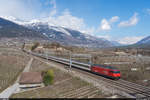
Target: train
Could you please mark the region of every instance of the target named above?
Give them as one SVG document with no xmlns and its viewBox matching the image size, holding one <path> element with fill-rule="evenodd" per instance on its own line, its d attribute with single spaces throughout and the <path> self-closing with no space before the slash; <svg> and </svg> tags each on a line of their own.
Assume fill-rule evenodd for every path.
<svg viewBox="0 0 150 100">
<path fill-rule="evenodd" d="M 120 70 L 113 66 L 104 65 L 96 64 L 88 64 L 75 61 L 72 61 L 72 66 L 76 67 L 77 68 L 84 69 L 82 70 L 87 70 L 93 73 L 107 77 L 113 79 L 117 80 L 121 78 L 121 75 Z M 41 57 L 41 58 L 53 60 L 53 61 L 68 65 L 70 65 L 70 60 L 68 59 L 60 58 L 52 56 L 50 56 L 46 57 L 44 54 L 40 54 L 32 52 L 31 52 L 24 50 L 23 51 L 29 54 L 31 54 L 35 56 Z"/>
<path fill-rule="evenodd" d="M 117 80 L 121 78 L 121 75 L 120 70 L 115 67 L 106 65 L 94 64 L 91 66 L 91 72 L 93 72 L 100 75 L 113 79 Z"/>
</svg>

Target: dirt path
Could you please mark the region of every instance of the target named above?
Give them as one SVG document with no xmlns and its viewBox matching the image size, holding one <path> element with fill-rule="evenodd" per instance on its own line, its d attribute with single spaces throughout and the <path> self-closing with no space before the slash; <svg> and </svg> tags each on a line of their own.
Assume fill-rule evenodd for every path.
<svg viewBox="0 0 150 100">
<path fill-rule="evenodd" d="M 29 72 L 33 59 L 32 57 L 23 71 L 24 72 Z"/>
<path fill-rule="evenodd" d="M 20 74 L 14 84 L 6 89 L 1 93 L 0 94 L 0 98 L 9 98 L 19 87 L 19 83 L 18 83 L 20 78 Z M 32 57 L 24 69 L 23 72 L 28 72 L 31 66 L 33 59 Z"/>
</svg>

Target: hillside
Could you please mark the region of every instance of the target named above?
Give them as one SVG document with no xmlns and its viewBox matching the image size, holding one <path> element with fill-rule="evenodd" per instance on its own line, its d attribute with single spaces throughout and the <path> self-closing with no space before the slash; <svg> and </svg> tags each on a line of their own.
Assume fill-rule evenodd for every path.
<svg viewBox="0 0 150 100">
<path fill-rule="evenodd" d="M 25 27 L 12 22 L 4 19 L 2 18 L 0 18 L 0 38 L 6 37 L 4 38 L 8 37 L 7 38 L 19 37 L 34 38 L 44 38 L 42 39 L 46 38 L 46 37 L 39 33 L 33 30 L 29 29 Z"/>
<path fill-rule="evenodd" d="M 37 21 L 33 21 L 23 22 L 25 21 L 14 19 L 16 20 L 6 19 L 0 18 L 0 36 L 1 38 L 5 37 L 9 38 L 13 38 L 15 37 L 20 38 L 20 37 L 33 39 L 38 38 L 46 40 L 49 40 L 49 42 L 58 42 L 65 45 L 79 46 L 86 47 L 102 48 L 116 46 L 115 44 L 110 41 L 107 40 L 103 38 L 100 38 L 89 35 L 85 33 L 80 32 L 80 31 L 67 28 L 58 26 L 52 26 L 47 22 Z"/>
<path fill-rule="evenodd" d="M 73 45 L 77 46 L 90 47 L 97 47 L 99 48 L 104 47 L 108 47 L 115 46 L 111 42 L 107 40 L 102 38 L 98 38 L 84 33 L 82 33 L 76 30 L 71 29 L 58 26 L 51 26 L 46 23 L 39 22 L 37 23 L 32 23 L 24 25 L 27 27 L 27 28 L 35 30 L 41 33 L 47 37 L 52 41 L 56 41 L 62 44 Z"/>
</svg>

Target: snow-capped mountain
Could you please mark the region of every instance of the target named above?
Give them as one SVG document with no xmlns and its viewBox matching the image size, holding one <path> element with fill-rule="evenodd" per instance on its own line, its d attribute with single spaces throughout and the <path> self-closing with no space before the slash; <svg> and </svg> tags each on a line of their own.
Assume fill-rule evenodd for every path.
<svg viewBox="0 0 150 100">
<path fill-rule="evenodd" d="M 2 18 L 6 20 L 11 21 L 15 23 L 20 25 L 24 25 L 28 23 L 23 20 L 16 18 L 12 16 L 0 16 L 0 18 Z"/>
<path fill-rule="evenodd" d="M 150 44 L 150 36 L 146 37 L 136 43 L 137 44 Z"/>
<path fill-rule="evenodd" d="M 43 34 L 40 33 L 31 29 L 29 29 L 21 25 L 19 25 L 11 21 L 5 20 L 7 19 L 0 18 L 0 38 L 5 38 L 3 37 L 8 38 L 20 37 L 27 38 L 43 38 L 44 39 L 45 38 L 46 39 L 45 35 L 44 37 Z"/>
<path fill-rule="evenodd" d="M 129 47 L 136 48 L 149 49 L 150 49 L 150 36 L 148 36 L 142 39 L 136 43 L 128 46 Z"/>
<path fill-rule="evenodd" d="M 37 31 L 48 37 L 51 41 L 56 41 L 64 44 L 73 45 L 79 46 L 94 47 L 108 47 L 113 46 L 112 43 L 102 38 L 97 38 L 93 36 L 91 36 L 87 34 L 82 33 L 78 31 L 62 27 L 55 26 L 51 26 L 47 24 L 44 23 L 44 24 L 40 22 L 41 23 L 34 23 L 26 25 L 29 29 L 32 29 Z"/>
<path fill-rule="evenodd" d="M 36 31 L 36 32 L 41 34 L 46 37 L 51 41 L 55 41 L 63 44 L 74 45 L 78 46 L 93 47 L 109 47 L 114 46 L 114 44 L 107 40 L 102 38 L 98 38 L 84 33 L 79 32 L 79 31 L 67 28 L 66 28 L 59 26 L 53 26 L 46 20 L 39 20 L 23 21 L 13 17 L 4 17 L 5 19 L 10 20 L 17 24 L 21 25 L 31 30 Z"/>
</svg>

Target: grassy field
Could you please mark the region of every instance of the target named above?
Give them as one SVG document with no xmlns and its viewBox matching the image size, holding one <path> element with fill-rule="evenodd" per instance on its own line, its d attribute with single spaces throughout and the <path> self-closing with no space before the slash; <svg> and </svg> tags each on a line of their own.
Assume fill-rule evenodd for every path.
<svg viewBox="0 0 150 100">
<path fill-rule="evenodd" d="M 13 98 L 79 98 L 77 97 L 81 98 L 94 97 L 96 98 L 105 97 L 101 92 L 101 91 L 92 85 L 84 81 L 79 78 L 75 77 L 73 77 L 68 73 L 62 71 L 53 67 L 54 66 L 48 65 L 47 65 L 37 60 L 34 60 L 32 64 L 30 72 L 31 71 L 43 71 L 49 69 L 53 69 L 54 71 L 54 84 L 49 86 L 47 86 L 43 88 L 36 89 L 28 91 L 15 94 L 10 97 Z"/>
<path fill-rule="evenodd" d="M 10 49 L 6 50 L 0 49 L 0 92 L 9 86 L 9 85 L 13 84 L 17 77 L 24 68 L 28 61 L 29 61 L 29 57 L 27 57 L 16 51 L 8 50 Z"/>
</svg>

